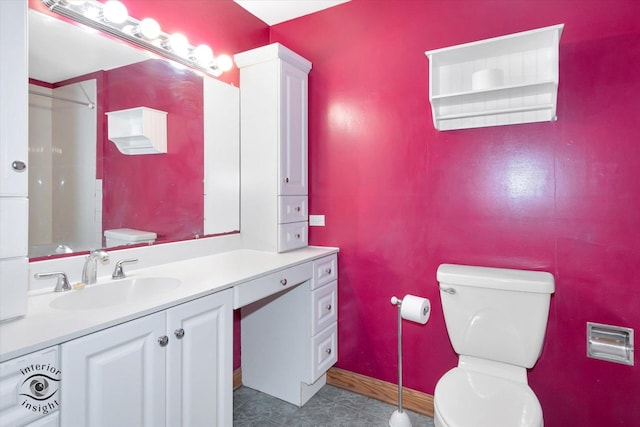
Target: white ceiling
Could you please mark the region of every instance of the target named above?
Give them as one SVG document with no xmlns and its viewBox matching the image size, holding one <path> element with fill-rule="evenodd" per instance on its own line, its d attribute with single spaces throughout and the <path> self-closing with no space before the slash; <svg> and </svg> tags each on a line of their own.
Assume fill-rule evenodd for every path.
<svg viewBox="0 0 640 427">
<path fill-rule="evenodd" d="M 30 9 L 29 14 L 29 77 L 49 83 L 53 83 L 100 70 L 108 70 L 151 58 L 148 53 L 104 36 L 101 33 L 77 26 Z"/>
<path fill-rule="evenodd" d="M 348 0 L 234 0 L 235 2 L 270 26 L 316 12 L 347 2 Z"/>
</svg>

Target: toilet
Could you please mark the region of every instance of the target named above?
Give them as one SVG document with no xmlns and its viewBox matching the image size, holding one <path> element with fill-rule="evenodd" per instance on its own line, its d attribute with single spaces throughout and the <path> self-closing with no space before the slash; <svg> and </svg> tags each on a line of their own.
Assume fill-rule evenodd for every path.
<svg viewBox="0 0 640 427">
<path fill-rule="evenodd" d="M 125 228 L 106 230 L 105 229 L 104 234 L 107 248 L 131 245 L 146 244 L 150 245 L 154 243 L 158 235 L 154 232 Z"/>
<path fill-rule="evenodd" d="M 551 294 L 555 291 L 554 278 L 550 273 L 518 270 L 448 264 L 441 264 L 436 272 L 447 331 L 454 350 L 459 356 L 458 365 L 444 374 L 437 383 L 434 394 L 434 418 L 436 427 L 543 427 L 542 408 L 536 396 L 528 384 L 527 369 L 533 367 L 540 356 L 546 329 Z"/>
</svg>

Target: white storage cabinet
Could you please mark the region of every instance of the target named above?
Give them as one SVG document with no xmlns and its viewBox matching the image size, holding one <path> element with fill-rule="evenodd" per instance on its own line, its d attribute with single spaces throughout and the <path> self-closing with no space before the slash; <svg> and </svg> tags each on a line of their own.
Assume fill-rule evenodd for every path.
<svg viewBox="0 0 640 427">
<path fill-rule="evenodd" d="M 296 267 L 296 277 L 304 282 L 280 293 L 259 300 L 242 308 L 241 330 L 242 334 L 242 381 L 246 386 L 266 393 L 299 406 L 304 405 L 326 382 L 326 371 L 336 363 L 338 353 L 337 330 L 337 255 L 334 254 Z M 305 278 L 298 276 L 301 268 L 306 269 L 307 274 Z M 286 270 L 279 273 L 282 277 L 291 277 Z M 259 283 L 247 282 L 246 289 Z"/>
<path fill-rule="evenodd" d="M 0 320 L 17 317 L 25 314 L 27 307 L 28 274 L 28 173 L 27 169 L 28 153 L 28 86 L 27 47 L 27 1 L 0 1 L 0 55 L 3 59 L 0 64 L 0 142 Z"/>
<path fill-rule="evenodd" d="M 282 252 L 306 246 L 308 241 L 308 112 L 308 75 L 312 63 L 278 43 L 270 45 L 235 55 L 235 61 L 240 69 L 241 141 L 241 229 L 246 248 Z"/>
<path fill-rule="evenodd" d="M 81 426 L 200 426 L 204 425 L 225 427 L 232 425 L 232 291 L 226 290 L 65 343 L 61 345 L 62 383 L 62 400 L 67 403 L 61 409 L 61 425 L 70 427 Z"/>
<path fill-rule="evenodd" d="M 556 120 L 557 93 L 559 80 L 559 43 L 563 25 L 563 24 L 425 52 L 429 60 L 429 95 L 435 129 L 448 130 Z"/>
</svg>

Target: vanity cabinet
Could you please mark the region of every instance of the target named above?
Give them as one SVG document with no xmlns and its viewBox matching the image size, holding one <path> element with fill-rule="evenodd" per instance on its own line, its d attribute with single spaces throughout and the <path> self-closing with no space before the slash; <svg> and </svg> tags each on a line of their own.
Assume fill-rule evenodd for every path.
<svg viewBox="0 0 640 427">
<path fill-rule="evenodd" d="M 326 383 L 326 372 L 337 360 L 338 349 L 337 336 L 337 255 L 333 254 L 294 268 L 307 268 L 306 280 L 299 285 L 244 306 L 241 313 L 242 349 L 242 382 L 246 386 L 266 393 L 301 407 Z M 286 276 L 286 270 L 279 274 Z"/>
<path fill-rule="evenodd" d="M 27 170 L 28 154 L 28 95 L 27 42 L 27 1 L 0 1 L 0 56 L 3 60 L 0 64 L 0 155 L 0 321 L 26 314 L 27 303 L 28 269 L 27 247 L 28 243 L 28 174 Z"/>
<path fill-rule="evenodd" d="M 61 426 L 81 426 L 198 426 L 205 425 L 226 427 L 232 424 L 232 362 L 230 349 L 232 345 L 232 290 L 226 290 L 64 343 L 61 347 L 62 383 L 62 395 Z"/>
<path fill-rule="evenodd" d="M 307 246 L 308 230 L 308 75 L 312 63 L 278 43 L 265 46 L 235 55 L 235 61 L 240 69 L 241 141 L 241 229 L 246 248 L 282 252 Z"/>
<path fill-rule="evenodd" d="M 0 363 L 0 427 L 57 427 L 59 419 L 59 409 L 61 401 L 57 392 L 59 376 L 55 374 L 58 370 L 59 363 L 58 346 L 55 346 Z M 31 398 L 24 394 L 31 394 L 30 381 L 42 381 L 46 381 L 46 388 L 41 393 L 41 397 L 45 399 L 40 401 Z"/>
</svg>

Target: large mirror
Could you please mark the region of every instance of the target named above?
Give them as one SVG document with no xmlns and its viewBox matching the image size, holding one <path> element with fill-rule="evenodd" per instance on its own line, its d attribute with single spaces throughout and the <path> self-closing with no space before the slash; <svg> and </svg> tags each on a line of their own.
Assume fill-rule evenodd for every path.
<svg viewBox="0 0 640 427">
<path fill-rule="evenodd" d="M 29 254 L 31 258 L 129 244 L 183 240 L 239 230 L 239 182 L 238 89 L 165 60 L 84 27 L 61 20 L 34 10 L 29 10 L 29 62 L 30 66 L 29 127 L 29 201 Z M 124 154 L 109 140 L 108 113 L 132 109 L 144 107 L 166 112 L 167 153 L 138 155 Z"/>
</svg>

